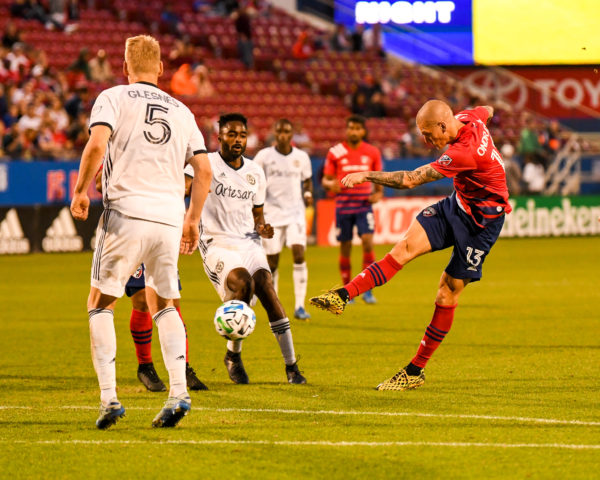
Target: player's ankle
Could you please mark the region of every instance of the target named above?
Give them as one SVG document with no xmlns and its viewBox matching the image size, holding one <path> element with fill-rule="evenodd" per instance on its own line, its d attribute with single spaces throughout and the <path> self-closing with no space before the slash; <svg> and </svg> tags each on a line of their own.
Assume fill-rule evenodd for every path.
<svg viewBox="0 0 600 480">
<path fill-rule="evenodd" d="M 412 376 L 419 376 L 422 372 L 422 368 L 415 365 L 411 362 L 405 368 L 407 375 Z"/>
<path fill-rule="evenodd" d="M 348 291 L 344 288 L 341 288 L 336 290 L 336 293 L 341 297 L 344 302 L 348 302 L 350 298 Z"/>
</svg>

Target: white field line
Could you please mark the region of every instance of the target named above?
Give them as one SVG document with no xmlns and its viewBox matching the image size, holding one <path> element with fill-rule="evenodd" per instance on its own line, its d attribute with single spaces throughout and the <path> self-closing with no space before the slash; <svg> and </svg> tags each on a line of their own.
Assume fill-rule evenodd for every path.
<svg viewBox="0 0 600 480">
<path fill-rule="evenodd" d="M 593 426 L 600 426 L 600 421 L 566 420 L 561 419 L 508 416 L 475 415 L 469 414 L 450 414 L 434 413 L 412 412 L 391 412 L 357 411 L 312 410 L 278 409 L 226 408 L 221 408 L 201 407 L 193 406 L 194 411 L 234 412 L 247 413 L 266 413 L 300 415 L 347 415 L 362 416 L 407 417 L 443 418 L 466 419 L 521 422 L 545 424 Z M 45 410 L 62 409 L 85 410 L 97 410 L 98 406 L 80 406 L 73 405 L 69 406 L 44 406 L 40 407 L 24 406 L 0 406 L 0 410 L 7 409 L 40 409 Z M 125 406 L 127 410 L 155 410 L 159 407 L 129 407 Z"/>
<path fill-rule="evenodd" d="M 434 447 L 498 448 L 502 449 L 517 448 L 588 450 L 600 450 L 600 445 L 596 444 L 523 443 L 494 443 L 472 442 L 389 442 L 315 441 L 282 441 L 217 439 L 215 440 L 92 440 L 40 440 L 36 441 L 16 440 L 0 440 L 0 443 L 10 444 L 63 445 L 73 444 L 92 445 L 146 445 L 150 444 L 163 445 L 220 445 L 224 444 L 245 445 L 290 446 L 354 447 L 413 447 L 417 446 Z"/>
</svg>

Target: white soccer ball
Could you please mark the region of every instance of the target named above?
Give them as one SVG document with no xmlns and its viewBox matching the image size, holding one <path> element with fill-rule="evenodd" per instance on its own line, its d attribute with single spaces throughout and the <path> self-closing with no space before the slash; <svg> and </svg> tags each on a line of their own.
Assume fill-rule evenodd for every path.
<svg viewBox="0 0 600 480">
<path fill-rule="evenodd" d="M 256 317 L 254 312 L 245 302 L 238 300 L 231 300 L 224 303 L 215 311 L 214 322 L 216 330 L 220 335 L 230 340 L 236 340 L 245 338 L 253 332 L 256 324 Z"/>
</svg>

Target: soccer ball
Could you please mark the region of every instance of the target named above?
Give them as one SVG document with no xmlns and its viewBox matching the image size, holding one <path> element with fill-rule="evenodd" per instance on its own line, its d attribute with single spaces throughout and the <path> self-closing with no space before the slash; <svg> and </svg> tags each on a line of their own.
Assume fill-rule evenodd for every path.
<svg viewBox="0 0 600 480">
<path fill-rule="evenodd" d="M 215 311 L 214 322 L 217 333 L 230 340 L 236 340 L 245 338 L 253 332 L 256 322 L 256 317 L 254 312 L 245 302 L 238 300 L 231 300 L 224 303 Z"/>
</svg>

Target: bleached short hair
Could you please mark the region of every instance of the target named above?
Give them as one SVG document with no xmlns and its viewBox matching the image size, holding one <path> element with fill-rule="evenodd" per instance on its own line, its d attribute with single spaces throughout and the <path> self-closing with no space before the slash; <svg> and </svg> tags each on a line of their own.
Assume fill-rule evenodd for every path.
<svg viewBox="0 0 600 480">
<path fill-rule="evenodd" d="M 151 73 L 159 73 L 160 57 L 161 54 L 159 42 L 151 36 L 147 35 L 139 35 L 134 37 L 130 37 L 126 40 L 125 53 L 125 58 L 129 71 L 136 74 Z"/>
</svg>

